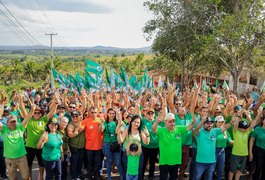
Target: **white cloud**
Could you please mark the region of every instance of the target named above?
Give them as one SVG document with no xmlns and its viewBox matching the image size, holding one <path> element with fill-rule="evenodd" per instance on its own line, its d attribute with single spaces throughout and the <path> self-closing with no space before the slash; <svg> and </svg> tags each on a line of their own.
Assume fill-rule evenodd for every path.
<svg viewBox="0 0 265 180">
<path fill-rule="evenodd" d="M 44 45 L 49 45 L 49 38 L 43 34 L 46 32 L 56 31 L 49 25 L 49 21 L 59 34 L 54 39 L 55 46 L 91 46 L 100 45 L 120 47 L 141 47 L 150 45 L 152 42 L 146 42 L 145 38 L 144 38 L 142 29 L 147 20 L 151 18 L 151 15 L 143 8 L 143 0 L 89 0 L 91 1 L 83 0 L 71 1 L 77 3 L 74 10 L 72 12 L 70 7 L 65 7 L 65 9 L 53 8 L 46 7 L 47 10 L 42 11 L 37 9 L 37 5 L 32 4 L 29 6 L 31 10 L 26 10 L 21 7 L 21 3 L 15 6 L 10 4 L 7 6 L 25 27 L 39 41 Z M 18 39 L 16 35 L 10 32 L 7 39 L 2 27 L 7 27 L 0 22 L 0 33 L 1 45 L 27 45 Z M 93 12 L 85 12 L 83 7 L 81 11 L 76 10 L 77 5 L 84 5 L 85 3 L 100 7 L 99 13 Z M 56 0 L 57 2 L 62 1 L 59 3 L 70 2 L 65 0 Z M 107 11 L 105 12 L 101 12 L 104 7 Z M 16 1 L 20 2 L 23 0 L 18 0 Z"/>
</svg>

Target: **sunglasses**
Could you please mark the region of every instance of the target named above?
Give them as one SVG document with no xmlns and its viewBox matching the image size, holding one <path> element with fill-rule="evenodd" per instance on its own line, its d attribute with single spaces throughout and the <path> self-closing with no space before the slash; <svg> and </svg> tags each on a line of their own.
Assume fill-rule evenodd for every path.
<svg viewBox="0 0 265 180">
<path fill-rule="evenodd" d="M 97 114 L 97 112 L 91 112 L 91 114 Z"/>
<path fill-rule="evenodd" d="M 74 109 L 77 107 L 71 106 L 68 107 Z"/>
<path fill-rule="evenodd" d="M 149 112 L 146 114 L 151 115 L 155 114 L 153 113 L 155 112 Z"/>
<path fill-rule="evenodd" d="M 79 116 L 77 115 L 73 115 L 72 118 L 77 118 Z"/>
<path fill-rule="evenodd" d="M 181 105 L 181 103 L 177 103 L 174 105 Z"/>
</svg>

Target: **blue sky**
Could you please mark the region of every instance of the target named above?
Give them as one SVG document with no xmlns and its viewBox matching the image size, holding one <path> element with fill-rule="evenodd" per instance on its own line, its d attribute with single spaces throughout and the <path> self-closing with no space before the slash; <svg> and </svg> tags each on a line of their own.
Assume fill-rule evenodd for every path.
<svg viewBox="0 0 265 180">
<path fill-rule="evenodd" d="M 144 8 L 143 4 L 144 0 L 1 0 L 4 4 L 29 33 L 42 45 L 49 45 L 49 37 L 44 35 L 47 33 L 58 33 L 58 35 L 54 37 L 54 46 L 93 46 L 100 45 L 127 48 L 131 48 L 142 47 L 151 45 L 151 42 L 147 42 L 144 36 L 142 29 L 147 21 L 152 18 L 151 14 Z M 0 5 L 0 45 L 29 45 L 34 43 L 29 40 L 25 40 L 25 35 L 20 34 L 25 30 L 19 25 L 11 24 L 6 21 L 14 20 L 1 3 Z"/>
</svg>

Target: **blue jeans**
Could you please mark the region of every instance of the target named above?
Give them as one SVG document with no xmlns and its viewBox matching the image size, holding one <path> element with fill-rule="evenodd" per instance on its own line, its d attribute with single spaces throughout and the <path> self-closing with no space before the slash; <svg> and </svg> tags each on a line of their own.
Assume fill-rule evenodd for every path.
<svg viewBox="0 0 265 180">
<path fill-rule="evenodd" d="M 122 164 L 123 168 L 122 166 L 123 170 L 123 179 L 125 180 L 127 173 L 127 156 L 126 151 L 121 151 L 122 155 Z M 143 163 L 144 159 L 143 152 L 140 157 L 139 168 L 139 170 L 138 171 L 140 175 L 143 170 L 142 167 L 143 169 Z M 142 176 L 141 175 L 139 176 L 138 174 L 138 180 L 142 180 Z"/>
<path fill-rule="evenodd" d="M 104 154 L 106 158 L 106 164 L 107 170 L 108 180 L 111 180 L 111 177 L 112 163 L 114 159 L 114 163 L 118 169 L 120 175 L 120 179 L 123 179 L 122 174 L 123 176 L 123 172 L 121 162 L 121 156 L 120 152 L 110 152 L 110 149 L 111 143 L 107 142 L 104 142 L 103 145 L 103 149 L 102 149 Z"/>
<path fill-rule="evenodd" d="M 212 180 L 214 168 L 215 168 L 215 163 L 202 163 L 196 162 L 195 167 L 195 177 L 193 177 L 197 180 L 200 180 L 203 174 L 204 174 L 204 180 Z"/>
<path fill-rule="evenodd" d="M 225 166 L 225 149 L 223 148 L 216 148 L 216 168 L 217 176 L 217 180 L 221 180 L 222 178 L 223 171 Z"/>
<path fill-rule="evenodd" d="M 71 178 L 74 179 L 78 178 L 81 174 L 82 164 L 83 163 L 84 149 L 82 148 L 76 148 L 70 147 L 71 154 L 70 163 L 71 164 L 70 168 Z"/>
<path fill-rule="evenodd" d="M 126 180 L 138 180 L 138 175 L 132 175 L 126 174 Z"/>
<path fill-rule="evenodd" d="M 46 161 L 43 159 L 44 166 L 46 173 L 46 175 L 45 180 L 49 180 L 53 179 L 53 176 L 55 176 L 55 179 L 60 180 L 61 180 L 61 159 L 53 161 Z"/>
</svg>

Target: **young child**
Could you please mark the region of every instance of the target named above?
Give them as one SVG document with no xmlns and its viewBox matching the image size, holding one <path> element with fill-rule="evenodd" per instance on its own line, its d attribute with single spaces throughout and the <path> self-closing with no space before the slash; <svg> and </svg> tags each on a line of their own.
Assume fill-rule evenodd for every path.
<svg viewBox="0 0 265 180">
<path fill-rule="evenodd" d="M 138 180 L 139 170 L 139 163 L 141 152 L 141 148 L 139 143 L 134 142 L 130 142 L 128 145 L 126 150 L 127 154 L 127 169 L 126 180 Z"/>
</svg>

